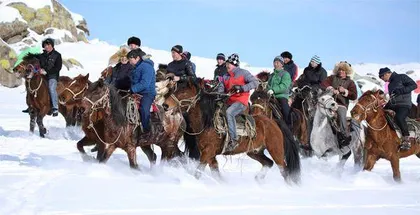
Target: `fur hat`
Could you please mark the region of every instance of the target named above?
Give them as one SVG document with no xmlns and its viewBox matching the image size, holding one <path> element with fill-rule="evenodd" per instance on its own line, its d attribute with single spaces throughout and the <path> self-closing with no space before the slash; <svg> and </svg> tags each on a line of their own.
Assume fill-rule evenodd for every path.
<svg viewBox="0 0 420 215">
<path fill-rule="evenodd" d="M 281 57 L 285 58 L 289 58 L 291 61 L 293 57 L 292 54 L 288 51 L 283 51 L 285 52 L 281 53 Z"/>
<path fill-rule="evenodd" d="M 238 54 L 234 53 L 235 54 L 230 55 L 227 60 L 226 62 L 232 64 L 237 67 L 240 65 L 240 62 Z"/>
<path fill-rule="evenodd" d="M 333 70 L 333 74 L 337 74 L 339 70 L 344 70 L 346 73 L 348 77 L 352 77 L 353 74 L 353 70 L 350 64 L 346 62 L 342 61 L 338 63 L 337 63 L 334 68 Z"/>
<path fill-rule="evenodd" d="M 122 45 L 124 46 L 120 46 L 120 49 L 114 54 L 110 57 L 108 65 L 113 65 L 119 63 L 121 58 L 123 57 L 127 57 L 127 55 L 130 50 L 128 46 Z"/>
<path fill-rule="evenodd" d="M 140 46 L 141 46 L 141 40 L 137 37 L 133 37 L 135 36 L 131 37 L 127 40 L 127 45 L 129 46 L 130 44 L 134 44 Z"/>
</svg>

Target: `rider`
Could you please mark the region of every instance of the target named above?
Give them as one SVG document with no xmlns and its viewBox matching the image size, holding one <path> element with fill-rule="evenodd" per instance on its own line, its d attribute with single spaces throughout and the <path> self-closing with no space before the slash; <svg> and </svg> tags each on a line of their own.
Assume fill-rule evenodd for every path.
<svg viewBox="0 0 420 215">
<path fill-rule="evenodd" d="M 132 50 L 139 48 L 140 48 L 141 44 L 141 40 L 137 37 L 133 36 L 131 37 L 127 40 L 127 44 L 130 48 Z"/>
<path fill-rule="evenodd" d="M 257 88 L 259 83 L 257 78 L 255 77 L 248 71 L 239 67 L 240 62 L 238 54 L 233 54 L 229 56 L 226 62 L 227 74 L 223 76 L 222 80 L 222 84 L 218 84 L 218 92 L 221 93 L 227 93 L 225 92 L 233 93 L 228 100 L 227 103 L 229 106 L 226 111 L 227 119 L 229 130 L 230 141 L 226 147 L 226 151 L 233 151 L 237 147 L 238 143 L 238 139 L 236 131 L 236 121 L 235 117 L 239 114 L 246 110 L 248 106 L 249 95 L 250 95 L 249 91 L 253 89 Z"/>
<path fill-rule="evenodd" d="M 285 70 L 289 73 L 291 78 L 293 82 L 296 80 L 298 73 L 298 66 L 294 63 L 293 59 L 292 61 L 293 55 L 288 51 L 283 51 L 285 52 L 281 53 L 281 57 L 283 57 L 284 61 L 284 70 Z"/>
<path fill-rule="evenodd" d="M 196 67 L 195 62 L 194 64 L 191 60 L 191 53 L 187 51 L 183 52 L 183 54 L 187 60 L 191 62 L 192 69 L 194 74 L 196 73 Z"/>
<path fill-rule="evenodd" d="M 227 70 L 225 62 L 226 61 L 225 56 L 223 53 L 219 53 L 216 58 L 217 62 L 216 68 L 214 72 L 214 76 L 213 80 L 218 81 L 219 76 L 221 78 L 225 75 L 227 74 Z"/>
<path fill-rule="evenodd" d="M 268 81 L 268 89 L 270 89 L 266 92 L 270 95 L 274 95 L 278 102 L 284 119 L 289 128 L 291 124 L 290 119 L 290 108 L 288 103 L 290 87 L 291 87 L 291 78 L 289 73 L 283 69 L 284 61 L 283 57 L 279 56 L 276 56 L 273 61 L 274 70 L 270 77 Z"/>
<path fill-rule="evenodd" d="M 339 119 L 341 131 L 345 136 L 339 143 L 340 147 L 346 146 L 350 144 L 351 138 L 349 130 L 347 124 L 347 109 L 349 104 L 349 100 L 357 100 L 357 92 L 356 87 L 354 81 L 350 77 L 353 71 L 350 65 L 346 62 L 341 62 L 336 64 L 332 75 L 326 78 L 321 84 L 321 88 L 332 91 L 334 95 L 335 101 L 339 104 L 337 112 Z"/>
<path fill-rule="evenodd" d="M 326 70 L 322 67 L 322 63 L 320 57 L 316 55 L 314 55 L 311 59 L 309 65 L 304 70 L 303 74 L 298 78 L 296 82 L 296 87 L 301 88 L 307 85 L 311 87 L 319 88 L 322 81 L 323 81 L 327 78 L 327 74 Z"/>
<path fill-rule="evenodd" d="M 119 61 L 112 69 L 112 75 L 105 80 L 108 83 L 112 85 L 116 88 L 122 90 L 128 91 L 129 90 L 131 86 L 131 82 L 130 78 L 133 67 L 128 61 L 127 55 L 129 51 L 129 47 L 125 46 L 122 46 L 118 52 Z"/>
<path fill-rule="evenodd" d="M 145 57 L 146 53 L 139 48 L 138 48 L 131 51 L 127 54 L 130 64 L 134 66 L 134 69 L 131 74 L 131 87 L 130 92 L 141 95 L 140 106 L 139 110 L 141 117 L 141 121 L 143 128 L 144 134 L 147 134 L 151 129 L 149 125 L 150 117 L 150 111 L 151 107 L 156 95 L 155 83 L 156 81 L 155 76 L 154 65 L 153 61 Z"/>
<path fill-rule="evenodd" d="M 174 74 L 174 81 L 184 82 L 189 79 L 187 78 L 189 77 L 193 78 L 194 81 L 196 77 L 194 72 L 193 71 L 192 65 L 190 61 L 183 56 L 183 47 L 180 45 L 176 45 L 172 47 L 171 52 L 173 60 L 173 61 L 168 64 L 167 71 L 168 75 L 170 73 Z"/>
<path fill-rule="evenodd" d="M 395 118 L 396 124 L 400 127 L 403 138 L 401 145 L 401 149 L 408 150 L 412 147 L 409 139 L 409 133 L 407 124 L 406 119 L 409 114 L 410 109 L 412 104 L 411 99 L 411 92 L 417 88 L 416 84 L 410 77 L 405 74 L 397 74 L 396 72 L 392 72 L 389 68 L 386 67 L 379 70 L 379 77 L 386 82 L 389 82 L 388 91 L 391 96 L 390 100 L 385 107 L 386 109 L 390 109 L 396 112 Z"/>
</svg>

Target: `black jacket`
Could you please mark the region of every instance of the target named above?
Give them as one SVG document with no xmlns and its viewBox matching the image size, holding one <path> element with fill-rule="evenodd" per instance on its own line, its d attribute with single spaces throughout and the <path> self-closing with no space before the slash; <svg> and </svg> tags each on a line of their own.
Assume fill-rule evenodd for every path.
<svg viewBox="0 0 420 215">
<path fill-rule="evenodd" d="M 305 68 L 303 74 L 299 77 L 297 81 L 296 80 L 297 87 L 301 88 L 306 85 L 313 87 L 320 87 L 321 82 L 325 80 L 327 78 L 327 74 L 326 70 L 322 67 L 322 64 L 320 64 L 315 68 L 313 68 L 309 63 L 308 67 Z"/>
<path fill-rule="evenodd" d="M 398 74 L 394 72 L 393 72 L 389 80 L 388 90 L 391 96 L 393 93 L 395 96 L 391 98 L 390 102 L 388 103 L 390 108 L 402 107 L 406 107 L 410 108 L 412 104 L 411 97 L 411 92 L 417 88 L 417 84 L 410 77 L 405 74 Z"/>
<path fill-rule="evenodd" d="M 181 81 L 187 80 L 187 77 L 192 77 L 194 80 L 196 77 L 194 71 L 193 73 L 192 65 L 190 61 L 184 58 L 182 60 L 178 61 L 172 61 L 172 62 L 168 64 L 167 71 L 167 73 L 172 73 L 175 75 L 180 77 L 181 78 L 180 82 Z"/>
<path fill-rule="evenodd" d="M 222 77 L 227 74 L 227 70 L 226 65 L 224 62 L 222 65 L 216 65 L 216 68 L 214 72 L 214 76 L 213 80 L 216 80 L 218 76 L 221 76 Z"/>
<path fill-rule="evenodd" d="M 40 65 L 42 69 L 44 69 L 47 73 L 47 78 L 50 79 L 54 79 L 58 80 L 58 79 L 60 75 L 60 71 L 62 67 L 62 61 L 61 54 L 54 49 L 49 53 L 48 54 L 45 50 L 42 55 L 41 53 L 40 60 Z"/>
<path fill-rule="evenodd" d="M 289 73 L 292 80 L 292 83 L 296 78 L 297 73 L 297 69 L 298 69 L 296 64 L 295 64 L 293 60 L 291 60 L 286 64 L 284 64 L 284 68 L 283 69 L 285 70 Z"/>
<path fill-rule="evenodd" d="M 109 83 L 118 89 L 125 90 L 129 90 L 131 86 L 131 73 L 133 69 L 133 67 L 132 65 L 128 63 L 126 64 L 118 63 L 113 69 L 111 78 L 109 81 Z"/>
</svg>

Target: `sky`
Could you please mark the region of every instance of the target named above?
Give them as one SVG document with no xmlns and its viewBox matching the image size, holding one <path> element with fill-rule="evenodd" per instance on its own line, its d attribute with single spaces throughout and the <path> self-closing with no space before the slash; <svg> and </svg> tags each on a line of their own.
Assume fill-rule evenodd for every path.
<svg viewBox="0 0 420 215">
<path fill-rule="evenodd" d="M 97 38 L 115 45 L 121 45 L 132 35 L 138 36 L 142 41 L 142 45 L 155 49 L 170 51 L 172 46 L 180 44 L 194 56 L 213 58 L 221 51 L 227 55 L 238 53 L 241 61 L 247 62 L 252 66 L 264 67 L 272 65 L 274 57 L 287 50 L 293 54 L 293 60 L 301 67 L 306 67 L 314 54 L 319 55 L 325 68 L 331 69 L 336 62 L 343 60 L 353 63 L 377 63 L 396 64 L 412 62 L 420 62 L 420 0 L 303 0 L 299 1 L 285 0 L 122 0 L 59 0 L 69 9 L 84 16 L 91 31 L 90 39 Z"/>
</svg>

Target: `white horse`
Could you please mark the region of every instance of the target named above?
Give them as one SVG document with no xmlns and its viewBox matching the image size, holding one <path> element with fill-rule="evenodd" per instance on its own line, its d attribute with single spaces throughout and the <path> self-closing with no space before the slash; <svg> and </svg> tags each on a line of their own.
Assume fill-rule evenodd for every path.
<svg viewBox="0 0 420 215">
<path fill-rule="evenodd" d="M 334 116 L 335 118 L 338 106 L 333 97 L 331 92 L 325 92 L 319 96 L 316 108 L 313 125 L 313 129 L 311 133 L 311 146 L 315 154 L 318 158 L 325 157 L 329 157 L 335 155 L 339 155 L 340 159 L 338 167 L 342 168 L 353 151 L 354 157 L 355 167 L 361 169 L 364 164 L 363 150 L 365 137 L 364 128 L 355 121 L 351 119 L 350 121 L 351 133 L 351 141 L 349 145 L 339 149 L 337 135 L 333 131 L 331 124 Z"/>
</svg>

